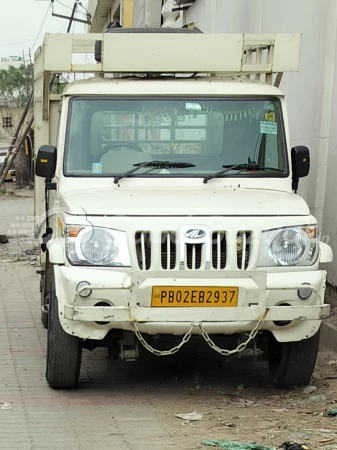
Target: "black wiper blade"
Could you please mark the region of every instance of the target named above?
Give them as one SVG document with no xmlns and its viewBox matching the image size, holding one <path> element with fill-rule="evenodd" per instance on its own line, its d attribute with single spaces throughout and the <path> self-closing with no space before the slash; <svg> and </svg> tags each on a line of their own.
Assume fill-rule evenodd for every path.
<svg viewBox="0 0 337 450">
<path fill-rule="evenodd" d="M 222 166 L 225 168 L 222 170 L 209 175 L 204 178 L 203 183 L 205 184 L 212 179 L 217 178 L 223 175 L 232 170 L 239 169 L 243 168 L 243 166 L 247 166 L 247 164 L 235 164 L 237 165 L 227 166 Z"/>
<path fill-rule="evenodd" d="M 261 166 L 257 164 L 253 163 L 248 163 L 246 164 L 241 164 L 239 168 L 238 166 L 235 170 L 248 170 L 267 171 L 272 171 L 283 172 L 283 169 L 275 168 L 276 167 Z M 221 167 L 228 168 L 233 167 L 230 165 L 225 165 Z"/>
<path fill-rule="evenodd" d="M 121 179 L 126 178 L 141 169 L 147 167 L 155 169 L 176 168 L 190 168 L 195 167 L 195 165 L 190 163 L 184 162 L 161 161 L 150 161 L 146 162 L 134 164 L 134 168 L 114 178 L 114 183 L 117 184 Z"/>
<path fill-rule="evenodd" d="M 225 169 L 214 173 L 205 177 L 203 182 L 206 184 L 206 183 L 212 179 L 217 178 L 233 170 L 247 170 L 268 171 L 275 171 L 283 173 L 283 169 L 267 167 L 260 166 L 254 163 L 239 163 L 241 164 L 231 165 L 225 165 L 221 166 Z"/>
</svg>

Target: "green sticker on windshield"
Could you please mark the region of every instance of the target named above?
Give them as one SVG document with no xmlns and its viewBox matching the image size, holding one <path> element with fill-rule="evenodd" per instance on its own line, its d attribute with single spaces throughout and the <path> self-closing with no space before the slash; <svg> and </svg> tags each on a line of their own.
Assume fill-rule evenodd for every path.
<svg viewBox="0 0 337 450">
<path fill-rule="evenodd" d="M 260 133 L 262 134 L 277 135 L 277 130 L 278 130 L 276 122 L 265 121 L 261 121 L 260 124 Z"/>
</svg>

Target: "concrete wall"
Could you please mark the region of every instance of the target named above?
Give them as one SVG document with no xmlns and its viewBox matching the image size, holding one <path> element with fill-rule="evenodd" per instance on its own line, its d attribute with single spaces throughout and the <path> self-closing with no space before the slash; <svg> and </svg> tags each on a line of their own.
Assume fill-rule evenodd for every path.
<svg viewBox="0 0 337 450">
<path fill-rule="evenodd" d="M 336 47 L 337 2 L 333 0 L 281 0 L 249 0 L 196 0 L 195 4 L 187 11 L 185 19 L 187 23 L 193 22 L 206 33 L 302 33 L 302 46 L 299 72 L 295 74 L 285 74 L 281 86 L 287 98 L 291 140 L 291 145 L 307 145 L 311 151 L 312 167 L 310 176 L 300 182 L 300 193 L 307 201 L 313 214 L 317 217 L 324 235 L 328 235 L 330 244 L 337 256 L 337 188 L 335 181 L 337 170 L 337 83 L 335 75 L 337 67 Z M 328 266 L 328 277 L 330 282 L 337 285 L 337 257 L 336 261 Z"/>
<path fill-rule="evenodd" d="M 104 31 L 109 23 L 113 21 L 117 10 L 120 8 L 121 0 L 89 0 L 88 9 L 91 15 L 92 19 L 92 23 L 89 28 L 90 32 L 94 33 L 98 33 Z"/>
<path fill-rule="evenodd" d="M 7 144 L 11 142 L 12 138 L 12 134 L 8 133 L 7 129 L 4 129 L 2 125 L 2 117 L 7 115 L 12 117 L 13 127 L 11 130 L 13 134 L 18 124 L 24 110 L 24 108 L 12 108 L 8 109 L 0 106 L 0 140 L 1 144 L 3 143 Z M 30 120 L 31 114 L 28 114 L 24 125 L 28 124 L 29 120 Z"/>
</svg>

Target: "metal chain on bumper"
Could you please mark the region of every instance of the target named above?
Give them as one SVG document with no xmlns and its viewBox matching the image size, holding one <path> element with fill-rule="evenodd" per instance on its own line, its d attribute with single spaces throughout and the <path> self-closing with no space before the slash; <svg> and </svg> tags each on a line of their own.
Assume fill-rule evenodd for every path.
<svg viewBox="0 0 337 450">
<path fill-rule="evenodd" d="M 172 355 L 178 352 L 181 348 L 184 345 L 189 341 L 192 335 L 193 327 L 194 329 L 195 324 L 192 324 L 189 331 L 186 333 L 182 340 L 180 344 L 173 348 L 169 350 L 163 351 L 156 349 L 155 349 L 147 343 L 138 329 L 136 323 L 132 323 L 136 335 L 140 343 L 150 352 L 157 356 L 167 356 Z"/>
<path fill-rule="evenodd" d="M 203 328 L 202 323 L 198 324 L 191 324 L 190 330 L 186 333 L 182 340 L 180 344 L 170 350 L 162 351 L 154 348 L 147 343 L 138 329 L 136 323 L 132 324 L 136 335 L 140 343 L 151 353 L 158 356 L 167 356 L 172 355 L 178 352 L 191 338 L 193 329 L 195 326 L 199 326 L 202 336 L 209 346 L 214 350 L 223 356 L 228 356 L 243 351 L 247 346 L 257 335 L 266 316 L 267 316 L 268 310 L 266 310 L 262 317 L 258 321 L 256 325 L 249 335 L 247 340 L 239 345 L 236 349 L 230 350 L 222 349 L 218 347 Z"/>
<path fill-rule="evenodd" d="M 247 341 L 243 342 L 236 348 L 232 350 L 220 349 L 222 348 L 218 347 L 203 328 L 202 323 L 198 324 L 204 339 L 211 348 L 223 356 L 228 356 L 237 353 L 239 353 L 244 350 L 247 346 L 257 335 L 260 329 L 262 324 L 264 321 L 268 311 L 266 310 L 262 317 L 258 321 L 256 325 L 253 329 L 249 335 Z"/>
</svg>

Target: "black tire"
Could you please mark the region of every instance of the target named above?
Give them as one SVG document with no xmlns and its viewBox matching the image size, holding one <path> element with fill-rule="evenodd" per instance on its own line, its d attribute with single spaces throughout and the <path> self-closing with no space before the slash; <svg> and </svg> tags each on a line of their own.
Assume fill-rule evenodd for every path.
<svg viewBox="0 0 337 450">
<path fill-rule="evenodd" d="M 305 386 L 309 384 L 315 367 L 319 346 L 320 338 L 320 329 L 313 337 L 297 342 L 278 343 L 274 337 L 270 338 L 268 359 L 269 369 L 272 384 L 279 389 L 289 389 L 295 386 Z"/>
<path fill-rule="evenodd" d="M 77 337 L 67 334 L 63 329 L 59 321 L 58 308 L 58 302 L 55 290 L 54 280 L 50 290 L 49 321 L 47 347 L 46 380 L 51 388 L 62 389 L 72 389 L 76 387 L 79 379 L 82 354 L 82 340 Z"/>
<path fill-rule="evenodd" d="M 49 301 L 50 295 L 49 291 L 52 284 L 54 275 L 53 266 L 49 263 L 48 252 L 46 258 L 45 270 L 43 276 L 42 274 L 40 283 L 41 301 L 41 322 L 44 328 L 48 329 L 48 312 L 44 311 L 43 307 L 49 305 Z"/>
</svg>

